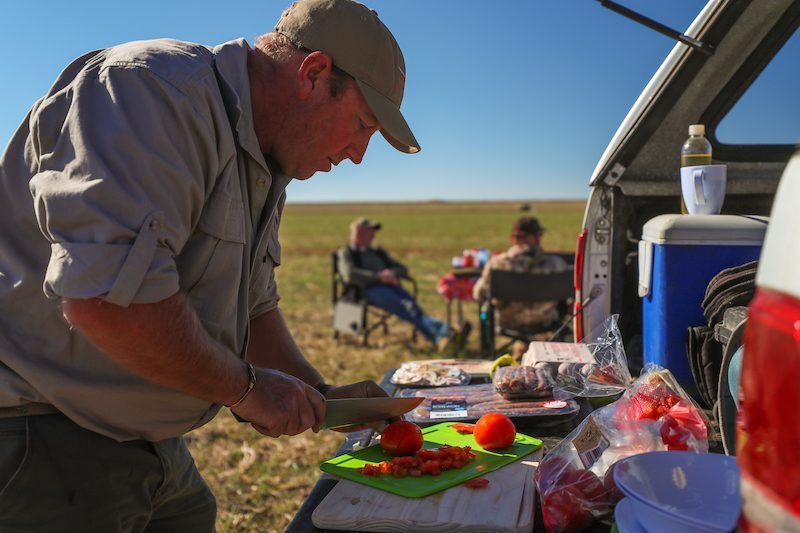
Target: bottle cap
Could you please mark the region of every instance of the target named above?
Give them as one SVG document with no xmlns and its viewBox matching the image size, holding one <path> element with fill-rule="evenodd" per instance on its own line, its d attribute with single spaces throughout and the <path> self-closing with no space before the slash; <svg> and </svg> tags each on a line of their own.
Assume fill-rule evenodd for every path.
<svg viewBox="0 0 800 533">
<path fill-rule="evenodd" d="M 702 124 L 693 124 L 689 126 L 689 134 L 692 135 L 704 135 L 705 133 L 705 126 Z"/>
</svg>

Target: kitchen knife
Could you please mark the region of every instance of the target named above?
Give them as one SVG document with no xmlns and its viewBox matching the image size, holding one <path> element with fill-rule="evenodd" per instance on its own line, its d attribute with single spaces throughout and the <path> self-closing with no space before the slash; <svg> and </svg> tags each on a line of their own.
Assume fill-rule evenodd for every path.
<svg viewBox="0 0 800 533">
<path fill-rule="evenodd" d="M 323 428 L 331 429 L 385 420 L 402 415 L 418 406 L 425 398 L 410 398 L 369 397 L 371 398 L 357 398 L 329 399 L 325 401 L 326 410 Z"/>
</svg>

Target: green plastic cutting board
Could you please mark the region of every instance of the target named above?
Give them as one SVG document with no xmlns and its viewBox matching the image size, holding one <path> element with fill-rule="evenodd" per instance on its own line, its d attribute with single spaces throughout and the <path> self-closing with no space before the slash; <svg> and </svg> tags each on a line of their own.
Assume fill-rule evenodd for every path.
<svg viewBox="0 0 800 533">
<path fill-rule="evenodd" d="M 460 434 L 451 427 L 454 422 L 445 422 L 423 429 L 423 449 L 436 448 L 444 444 L 456 446 L 471 446 L 478 457 L 460 469 L 445 470 L 438 476 L 425 475 L 418 477 L 395 478 L 390 475 L 366 476 L 356 470 L 368 463 L 376 463 L 393 458 L 384 453 L 378 445 L 373 446 L 336 457 L 321 463 L 320 468 L 325 472 L 350 480 L 406 497 L 418 498 L 427 496 L 496 470 L 533 452 L 541 446 L 541 440 L 517 432 L 514 444 L 508 448 L 497 451 L 486 450 L 477 445 L 472 434 Z"/>
</svg>

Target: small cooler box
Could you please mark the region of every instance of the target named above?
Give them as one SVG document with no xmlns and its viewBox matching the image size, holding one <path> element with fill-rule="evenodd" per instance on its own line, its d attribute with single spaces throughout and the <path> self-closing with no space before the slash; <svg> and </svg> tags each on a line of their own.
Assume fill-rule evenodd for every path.
<svg viewBox="0 0 800 533">
<path fill-rule="evenodd" d="M 686 351 L 687 328 L 706 324 L 701 305 L 708 283 L 721 270 L 758 259 L 769 217 L 725 215 L 685 215 L 671 214 L 657 216 L 644 225 L 642 239 L 639 243 L 639 295 L 642 299 L 643 362 L 656 364 L 668 368 L 688 391 L 696 390 Z"/>
</svg>

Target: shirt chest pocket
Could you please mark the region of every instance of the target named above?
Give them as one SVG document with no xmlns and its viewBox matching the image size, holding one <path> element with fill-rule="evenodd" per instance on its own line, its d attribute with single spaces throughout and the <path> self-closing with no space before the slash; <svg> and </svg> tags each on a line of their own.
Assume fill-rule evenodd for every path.
<svg viewBox="0 0 800 533">
<path fill-rule="evenodd" d="M 259 248 L 250 289 L 251 313 L 254 306 L 274 300 L 278 297 L 275 281 L 275 268 L 281 264 L 281 247 L 278 237 L 278 231 L 280 220 L 280 214 L 276 213 L 271 227 L 266 230 L 270 233 L 266 236 Z"/>
<path fill-rule="evenodd" d="M 230 321 L 236 321 L 238 303 L 240 295 L 245 257 L 245 241 L 244 208 L 242 200 L 225 188 L 218 186 L 207 201 L 196 229 L 191 235 L 177 260 L 182 289 L 188 296 L 199 316 L 213 335 L 218 337 L 231 327 Z"/>
</svg>

